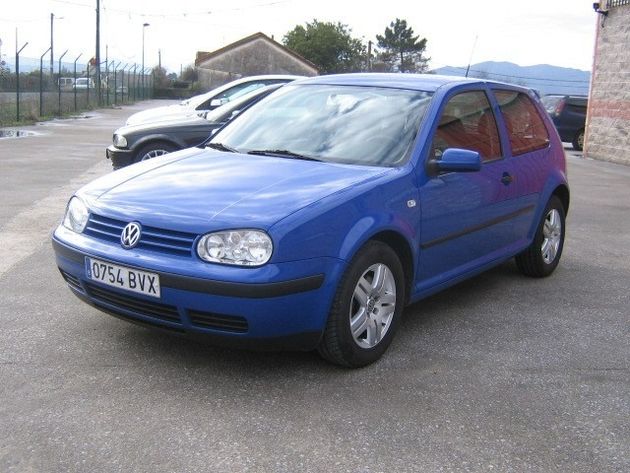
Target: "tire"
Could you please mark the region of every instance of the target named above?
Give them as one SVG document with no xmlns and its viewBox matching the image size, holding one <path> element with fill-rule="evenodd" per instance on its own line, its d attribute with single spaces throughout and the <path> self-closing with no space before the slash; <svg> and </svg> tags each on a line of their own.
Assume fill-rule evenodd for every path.
<svg viewBox="0 0 630 473">
<path fill-rule="evenodd" d="M 572 146 L 575 150 L 580 151 L 584 150 L 583 149 L 584 139 L 584 129 L 582 129 L 577 132 L 572 141 Z"/>
<path fill-rule="evenodd" d="M 541 221 L 538 226 L 534 239 L 530 247 L 522 253 L 516 256 L 515 260 L 520 271 L 527 276 L 540 278 L 549 276 L 556 268 L 559 263 L 563 249 L 565 234 L 565 211 L 560 199 L 556 196 L 552 196 L 546 207 Z"/>
<path fill-rule="evenodd" d="M 318 348 L 319 354 L 328 361 L 346 367 L 355 368 L 367 365 L 379 359 L 390 345 L 402 314 L 405 298 L 405 283 L 402 265 L 396 253 L 386 244 L 370 240 L 353 258 L 340 281 L 334 299 L 322 340 Z M 352 323 L 358 325 L 353 332 L 351 328 Z"/>
<path fill-rule="evenodd" d="M 165 142 L 153 142 L 144 146 L 137 152 L 135 157 L 133 161 L 135 163 L 156 157 L 175 151 L 179 148 L 169 143 Z"/>
</svg>

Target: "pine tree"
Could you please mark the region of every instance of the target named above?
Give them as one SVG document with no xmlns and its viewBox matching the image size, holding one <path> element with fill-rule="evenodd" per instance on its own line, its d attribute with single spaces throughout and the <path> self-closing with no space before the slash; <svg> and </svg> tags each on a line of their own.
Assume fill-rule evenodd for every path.
<svg viewBox="0 0 630 473">
<path fill-rule="evenodd" d="M 384 69 L 393 72 L 425 72 L 428 68 L 428 64 L 429 58 L 424 57 L 424 53 L 426 48 L 427 38 L 419 39 L 419 35 L 414 35 L 413 29 L 407 25 L 407 21 L 396 18 L 385 30 L 384 35 L 376 35 L 377 43 L 380 50 L 378 57 L 380 61 L 384 64 Z"/>
</svg>

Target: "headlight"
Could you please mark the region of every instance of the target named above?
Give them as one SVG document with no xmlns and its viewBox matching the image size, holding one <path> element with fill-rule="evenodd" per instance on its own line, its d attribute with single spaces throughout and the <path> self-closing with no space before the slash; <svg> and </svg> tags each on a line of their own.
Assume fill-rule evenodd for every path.
<svg viewBox="0 0 630 473">
<path fill-rule="evenodd" d="M 113 144 L 115 147 L 122 148 L 126 148 L 128 144 L 126 137 L 122 135 L 114 134 L 113 137 Z"/>
<path fill-rule="evenodd" d="M 211 233 L 204 235 L 199 241 L 197 247 L 197 252 L 200 258 L 206 261 L 220 263 L 245 266 L 257 266 L 262 265 L 269 261 L 273 250 L 273 245 L 271 239 L 266 233 L 256 230 L 232 230 Z"/>
<path fill-rule="evenodd" d="M 69 201 L 63 223 L 65 227 L 78 233 L 80 233 L 84 230 L 88 220 L 89 215 L 89 211 L 88 209 L 81 199 L 75 196 Z"/>
</svg>

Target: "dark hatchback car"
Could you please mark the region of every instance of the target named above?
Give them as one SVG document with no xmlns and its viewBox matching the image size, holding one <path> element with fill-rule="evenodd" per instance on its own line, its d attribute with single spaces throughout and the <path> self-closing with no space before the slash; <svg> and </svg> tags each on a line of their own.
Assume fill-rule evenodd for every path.
<svg viewBox="0 0 630 473">
<path fill-rule="evenodd" d="M 582 152 L 584 140 L 584 134 L 588 99 L 584 96 L 552 95 L 544 96 L 542 100 L 546 110 L 550 115 L 563 142 L 571 142 L 574 149 Z"/>
<path fill-rule="evenodd" d="M 106 155 L 112 162 L 112 167 L 116 169 L 178 150 L 199 145 L 205 141 L 213 132 L 224 125 L 239 113 L 279 88 L 285 84 L 280 83 L 259 88 L 235 100 L 201 116 L 182 118 L 121 127 L 114 132 L 112 145 L 107 148 Z"/>
</svg>

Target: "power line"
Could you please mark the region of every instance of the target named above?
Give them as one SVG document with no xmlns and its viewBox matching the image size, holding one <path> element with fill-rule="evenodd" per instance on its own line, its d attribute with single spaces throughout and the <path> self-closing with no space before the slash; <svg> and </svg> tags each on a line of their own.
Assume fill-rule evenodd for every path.
<svg viewBox="0 0 630 473">
<path fill-rule="evenodd" d="M 231 11 L 241 11 L 256 8 L 281 4 L 288 2 L 292 0 L 276 0 L 239 7 L 214 9 L 211 11 L 207 10 L 171 13 L 147 13 L 129 9 L 111 8 L 104 5 L 102 7 L 103 10 L 109 12 L 142 17 L 157 18 L 168 18 L 191 17 Z M 93 5 L 77 2 L 70 0 L 53 0 L 54 2 L 59 3 L 88 8 L 93 8 Z"/>
</svg>

